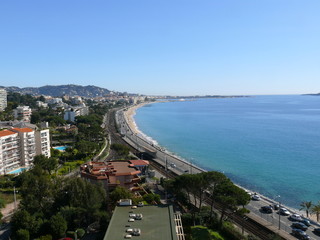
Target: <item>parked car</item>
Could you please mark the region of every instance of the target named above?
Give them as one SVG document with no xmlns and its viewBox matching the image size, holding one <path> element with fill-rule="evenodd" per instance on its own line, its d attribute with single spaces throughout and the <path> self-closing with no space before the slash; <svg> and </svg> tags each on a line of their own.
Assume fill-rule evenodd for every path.
<svg viewBox="0 0 320 240">
<path fill-rule="evenodd" d="M 320 228 L 315 228 L 313 232 L 317 235 L 320 235 Z"/>
<path fill-rule="evenodd" d="M 298 214 L 292 214 L 289 218 L 290 220 L 297 221 L 302 221 L 303 220 L 301 216 Z"/>
<path fill-rule="evenodd" d="M 296 228 L 292 229 L 292 235 L 296 237 L 301 240 L 308 240 L 310 239 L 309 235 L 307 235 L 304 231 L 300 229 L 294 229 Z"/>
<path fill-rule="evenodd" d="M 274 209 L 275 210 L 279 210 L 280 206 L 279 204 L 275 204 L 273 205 Z"/>
<path fill-rule="evenodd" d="M 252 195 L 251 199 L 257 201 L 261 200 L 261 197 L 257 194 L 253 194 L 255 195 Z"/>
<path fill-rule="evenodd" d="M 262 206 L 261 208 L 261 212 L 268 213 L 272 213 L 273 211 L 273 210 L 272 206 Z"/>
<path fill-rule="evenodd" d="M 285 208 L 280 208 L 279 210 L 279 214 L 288 216 L 289 214 L 290 216 L 290 212 Z"/>
<path fill-rule="evenodd" d="M 301 230 L 305 231 L 309 228 L 307 226 L 300 222 L 293 222 L 292 225 L 293 228 L 301 229 Z"/>
<path fill-rule="evenodd" d="M 304 224 L 309 227 L 310 225 L 311 227 L 311 225 L 310 221 L 306 219 L 302 219 L 301 223 L 302 222 Z"/>
</svg>

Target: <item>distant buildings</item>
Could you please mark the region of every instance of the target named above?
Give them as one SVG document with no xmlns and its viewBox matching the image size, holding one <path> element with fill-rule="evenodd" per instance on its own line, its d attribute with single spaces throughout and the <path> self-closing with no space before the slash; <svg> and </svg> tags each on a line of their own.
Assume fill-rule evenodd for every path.
<svg viewBox="0 0 320 240">
<path fill-rule="evenodd" d="M 18 106 L 17 108 L 13 110 L 14 115 L 14 119 L 16 120 L 20 120 L 26 122 L 30 122 L 31 118 L 32 112 L 31 108 L 28 106 Z"/>
<path fill-rule="evenodd" d="M 40 101 L 36 101 L 36 106 L 39 107 L 47 108 L 48 107 L 48 103 L 47 103 Z"/>
<path fill-rule="evenodd" d="M 12 127 L 7 129 L 0 131 L 0 175 L 6 174 L 16 169 L 23 168 L 28 168 L 32 165 L 34 156 L 42 154 L 50 158 L 50 138 L 48 129 L 42 130 L 36 130 L 26 127 L 22 128 Z"/>
<path fill-rule="evenodd" d="M 75 121 L 75 117 L 80 116 L 84 116 L 89 114 L 89 108 L 84 104 L 74 107 L 72 107 L 65 111 L 64 116 L 64 120 L 73 122 Z"/>
<path fill-rule="evenodd" d="M 53 105 L 63 103 L 63 102 L 62 98 L 51 98 L 47 100 L 47 103 L 51 105 Z"/>
<path fill-rule="evenodd" d="M 3 111 L 7 106 L 7 93 L 5 89 L 0 89 L 0 111 Z"/>
<path fill-rule="evenodd" d="M 81 165 L 80 169 L 81 177 L 84 178 L 93 183 L 98 183 L 98 182 L 102 183 L 107 190 L 112 190 L 118 186 L 122 186 L 133 191 L 135 190 L 135 184 L 140 181 L 140 177 L 138 175 L 142 172 L 136 168 L 130 161 L 113 161 L 108 163 L 100 162 L 89 162 L 91 163 Z M 148 161 L 144 161 L 144 166 L 150 165 Z M 143 163 L 139 163 L 139 167 Z"/>
</svg>

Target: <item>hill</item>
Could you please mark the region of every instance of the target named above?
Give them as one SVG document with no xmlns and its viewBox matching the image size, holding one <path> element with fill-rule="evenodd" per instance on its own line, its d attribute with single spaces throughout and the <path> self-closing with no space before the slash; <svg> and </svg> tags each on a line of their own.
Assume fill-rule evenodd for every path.
<svg viewBox="0 0 320 240">
<path fill-rule="evenodd" d="M 78 96 L 90 98 L 93 97 L 100 97 L 110 93 L 111 92 L 107 89 L 98 87 L 92 85 L 84 86 L 69 84 L 71 85 L 59 85 L 55 86 L 51 85 L 47 85 L 42 87 L 35 88 L 37 87 L 31 87 L 21 88 L 13 86 L 9 87 L 0 87 L 6 89 L 9 93 L 9 91 L 16 92 L 23 94 L 40 95 L 47 95 L 56 97 L 65 95 L 74 96 Z"/>
</svg>

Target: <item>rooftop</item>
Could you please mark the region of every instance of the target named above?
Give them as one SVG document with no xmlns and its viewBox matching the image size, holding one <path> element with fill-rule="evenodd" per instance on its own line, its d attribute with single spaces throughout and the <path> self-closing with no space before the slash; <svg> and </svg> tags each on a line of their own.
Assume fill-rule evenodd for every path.
<svg viewBox="0 0 320 240">
<path fill-rule="evenodd" d="M 174 214 L 172 206 L 166 205 L 146 205 L 148 206 L 139 207 L 135 209 L 132 209 L 131 206 L 117 206 L 114 212 L 104 239 L 105 240 L 114 240 L 123 239 L 126 234 L 126 230 L 129 228 L 137 228 L 141 229 L 141 235 L 138 237 L 134 236 L 133 239 L 146 240 L 177 240 L 177 236 L 175 228 L 174 218 Z M 128 222 L 129 216 L 131 213 L 138 214 L 142 214 L 143 218 L 140 220 L 136 220 L 133 222 Z M 125 227 L 129 225 L 131 227 Z"/>
<path fill-rule="evenodd" d="M 143 160 L 130 160 L 129 162 L 135 166 L 144 166 L 149 165 L 149 161 Z"/>
<path fill-rule="evenodd" d="M 109 175 L 110 176 L 123 176 L 132 175 L 132 176 L 136 175 L 140 173 L 140 171 L 138 170 L 128 162 L 126 161 L 115 161 L 106 163 L 102 162 L 90 162 L 86 164 L 81 165 L 80 169 L 83 176 L 85 175 L 92 178 L 101 179 L 107 179 Z"/>
<path fill-rule="evenodd" d="M 3 130 L 1 131 L 0 132 L 0 137 L 8 136 L 16 133 L 9 130 Z"/>
<path fill-rule="evenodd" d="M 12 130 L 14 130 L 18 132 L 33 132 L 33 130 L 29 128 L 12 128 Z"/>
</svg>

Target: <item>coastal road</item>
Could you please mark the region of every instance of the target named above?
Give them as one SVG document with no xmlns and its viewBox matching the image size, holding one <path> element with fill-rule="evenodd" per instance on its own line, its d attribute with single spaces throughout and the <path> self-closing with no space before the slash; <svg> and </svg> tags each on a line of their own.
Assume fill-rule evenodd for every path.
<svg viewBox="0 0 320 240">
<path fill-rule="evenodd" d="M 262 199 L 259 201 L 253 201 L 253 200 L 246 206 L 251 212 L 252 213 L 261 218 L 267 221 L 278 228 L 279 228 L 279 218 L 280 220 L 280 229 L 281 229 L 289 233 L 293 232 L 292 231 L 291 224 L 292 226 L 293 221 L 289 220 L 289 216 L 280 215 L 280 219 L 279 216 L 278 211 L 276 211 L 276 210 L 269 214 L 261 212 L 260 209 L 263 206 L 267 206 L 272 205 L 275 203 L 267 199 Z M 313 228 L 319 228 L 319 226 L 312 224 L 308 229 L 306 232 L 310 237 L 312 240 L 320 239 L 320 237 L 314 234 L 313 230 L 315 229 Z M 291 212 L 292 214 L 295 212 Z"/>
</svg>

